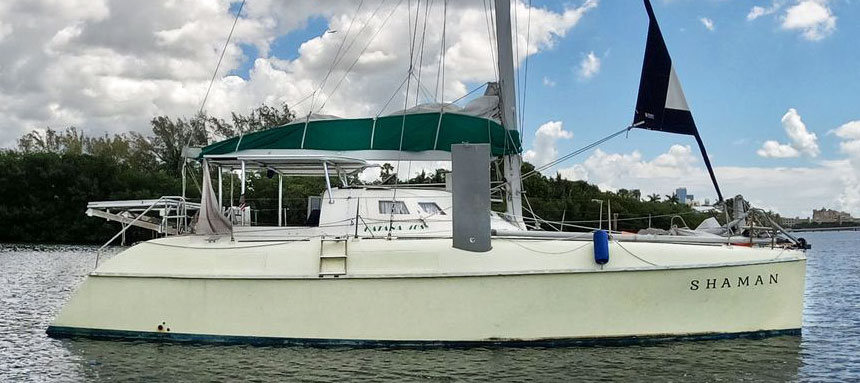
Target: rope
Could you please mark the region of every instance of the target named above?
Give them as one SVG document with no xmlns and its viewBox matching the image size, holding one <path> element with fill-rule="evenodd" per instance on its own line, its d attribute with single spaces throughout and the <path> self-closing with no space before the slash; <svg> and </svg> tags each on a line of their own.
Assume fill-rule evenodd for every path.
<svg viewBox="0 0 860 383">
<path fill-rule="evenodd" d="M 613 239 L 612 241 L 618 246 L 630 255 L 639 260 L 643 262 L 652 266 L 659 267 L 660 267 L 660 265 L 650 262 L 636 255 L 627 249 L 618 241 Z"/>
<path fill-rule="evenodd" d="M 526 51 L 524 61 L 524 70 L 523 87 L 521 95 L 520 120 L 519 126 L 520 130 L 520 136 L 524 136 L 524 124 L 526 108 L 528 77 L 529 60 L 530 30 L 530 18 L 532 6 L 531 5 L 531 0 L 529 0 L 527 19 L 527 28 Z"/>
<path fill-rule="evenodd" d="M 395 174 L 395 183 L 393 191 L 392 200 L 396 202 L 397 201 L 396 197 L 399 184 L 399 178 L 396 173 L 399 173 L 402 156 L 402 149 L 405 132 L 406 111 L 408 107 L 409 94 L 411 83 L 411 76 L 413 72 L 414 59 L 415 55 L 415 39 L 417 35 L 417 29 L 420 7 L 420 0 L 418 0 L 416 10 L 416 22 L 413 30 L 411 31 L 409 52 L 410 56 L 408 74 L 406 88 L 401 126 L 401 132 L 399 141 L 397 165 L 397 171 Z M 393 207 L 390 214 L 389 222 L 393 222 L 394 212 Z M 388 237 L 391 237 L 392 226 L 389 225 Z M 410 19 L 411 24 L 411 15 L 409 15 Z M 411 8 L 407 11 L 411 12 Z"/>
<path fill-rule="evenodd" d="M 200 106 L 199 112 L 197 113 L 202 113 L 209 94 L 213 85 L 221 64 L 227 48 L 231 39 L 242 10 L 245 4 L 245 0 L 243 0 L 239 7 L 235 16 L 234 20 L 223 49 L 220 56 L 214 72 L 206 92 Z"/>
<path fill-rule="evenodd" d="M 456 99 L 451 102 L 453 104 L 467 97 L 477 91 L 487 86 L 489 84 L 487 83 L 483 83 L 470 91 L 466 94 Z"/>
<path fill-rule="evenodd" d="M 345 70 L 344 74 L 337 83 L 331 93 L 317 110 L 317 111 L 321 111 L 327 102 L 338 89 L 369 46 L 375 39 L 387 23 L 391 17 L 399 7 L 403 0 L 400 0 L 392 9 L 390 13 L 386 17 L 380 27 L 376 30 L 367 43 L 359 53 L 349 67 Z M 347 48 L 347 52 L 351 49 L 352 45 L 356 42 L 358 38 L 369 24 L 369 21 L 373 18 L 384 2 L 383 1 L 369 18 L 367 22 L 358 33 Z"/>
<path fill-rule="evenodd" d="M 519 45 L 519 34 L 518 2 L 514 2 L 512 7 L 513 9 L 513 31 L 512 35 L 514 46 L 514 62 L 516 70 L 515 83 L 516 89 L 522 89 L 521 84 L 521 73 L 519 64 L 520 60 Z M 514 101 L 515 107 L 520 105 L 520 101 L 524 96 L 521 94 L 515 94 L 515 99 Z M 522 132 L 522 126 L 517 126 L 520 133 Z"/>
<path fill-rule="evenodd" d="M 425 2 L 425 8 L 423 29 L 421 39 L 421 46 L 419 52 L 417 81 L 417 86 L 415 100 L 415 105 L 417 106 L 419 102 L 419 93 L 422 89 L 421 84 L 421 74 L 423 66 L 423 62 L 424 50 L 426 38 L 427 25 L 427 21 L 429 14 L 430 9 L 432 5 L 432 0 L 427 1 L 429 2 Z M 416 22 L 418 21 L 416 18 Z M 420 9 L 420 2 L 419 7 Z"/>
<path fill-rule="evenodd" d="M 630 126 L 603 138 L 575 151 L 570 153 L 533 170 L 523 175 L 521 179 L 524 180 L 542 171 L 550 168 L 560 163 L 585 152 L 630 130 L 634 127 Z"/>
<path fill-rule="evenodd" d="M 434 99 L 441 103 L 444 102 L 444 86 L 445 88 L 444 79 L 445 68 L 446 48 L 446 37 L 447 15 L 447 10 L 448 0 L 444 0 L 443 5 L 443 17 L 442 34 L 440 50 L 440 56 L 439 69 L 437 72 L 437 81 L 434 95 Z M 440 73 L 441 75 L 441 98 L 436 97 L 440 89 Z"/>
<path fill-rule="evenodd" d="M 403 86 L 407 81 L 409 79 L 408 74 L 407 75 L 403 80 L 396 90 L 393 92 L 391 96 L 385 104 L 381 107 L 379 111 L 376 115 L 376 117 L 379 117 L 392 101 L 403 87 Z"/>
<path fill-rule="evenodd" d="M 496 63 L 495 50 L 494 40 L 492 31 L 496 30 L 494 20 L 492 15 L 492 0 L 489 0 L 491 2 L 488 7 L 487 0 L 483 0 L 484 11 L 485 15 L 485 21 L 487 28 L 489 44 L 491 59 L 491 63 Z M 493 69 L 495 78 L 498 82 L 499 76 L 498 69 L 497 65 L 493 65 Z"/>
<path fill-rule="evenodd" d="M 580 250 L 583 248 L 592 244 L 591 242 L 587 241 L 583 244 L 573 249 L 556 252 L 551 252 L 536 250 L 536 249 L 525 246 L 517 241 L 511 239 L 505 238 L 498 238 L 494 240 L 500 240 L 504 241 L 509 242 L 517 246 L 530 251 L 536 253 L 547 255 L 557 255 L 575 252 Z M 565 240 L 563 239 L 552 239 L 552 241 L 561 240 Z"/>
<path fill-rule="evenodd" d="M 327 72 L 321 81 L 319 86 L 311 95 L 315 95 L 323 89 L 335 67 L 341 60 L 343 56 L 341 56 L 342 49 L 349 36 L 355 20 L 363 5 L 364 0 L 362 0 L 359 4 L 354 13 L 356 16 L 351 19 L 347 30 L 337 49 L 336 54 Z M 346 52 L 344 50 L 344 57 L 353 43 L 358 37 L 358 35 L 354 38 Z M 315 102 L 315 97 L 311 104 L 311 111 L 313 110 L 313 106 Z M 368 23 L 375 13 L 375 11 L 368 19 Z M 382 6 L 382 1 L 377 9 Z M 367 22 L 363 25 L 366 26 Z"/>
</svg>

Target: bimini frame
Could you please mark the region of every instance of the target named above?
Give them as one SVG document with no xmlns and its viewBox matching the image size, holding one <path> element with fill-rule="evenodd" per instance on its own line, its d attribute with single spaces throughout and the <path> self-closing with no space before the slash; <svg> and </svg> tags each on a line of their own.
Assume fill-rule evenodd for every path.
<svg viewBox="0 0 860 383">
<path fill-rule="evenodd" d="M 239 171 L 240 183 L 240 196 L 245 196 L 246 174 L 247 170 L 270 171 L 278 174 L 278 226 L 283 226 L 283 176 L 312 176 L 325 178 L 329 203 L 333 203 L 332 188 L 330 179 L 333 174 L 337 176 L 344 187 L 349 186 L 349 178 L 369 168 L 377 167 L 380 165 L 368 163 L 366 160 L 349 157 L 333 155 L 307 154 L 233 154 L 207 155 L 203 157 L 212 165 L 219 169 L 218 185 L 219 205 L 223 207 L 222 192 L 223 187 L 221 174 L 225 171 L 232 172 Z"/>
</svg>

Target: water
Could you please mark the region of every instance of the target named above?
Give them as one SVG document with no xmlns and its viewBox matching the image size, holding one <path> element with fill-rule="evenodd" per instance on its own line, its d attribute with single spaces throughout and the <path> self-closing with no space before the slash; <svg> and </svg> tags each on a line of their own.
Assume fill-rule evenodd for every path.
<svg viewBox="0 0 860 383">
<path fill-rule="evenodd" d="M 94 248 L 80 247 L 5 246 L 0 252 L 0 381 L 266 381 L 312 381 L 319 382 L 349 380 L 380 381 L 562 381 L 579 380 L 716 381 L 860 381 L 860 254 L 860 232 L 807 234 L 814 247 L 809 253 L 803 335 L 751 340 L 747 339 L 667 343 L 647 346 L 603 347 L 469 349 L 441 349 L 419 350 L 188 345 L 133 342 L 52 339 L 43 334 L 53 317 L 94 265 Z"/>
</svg>

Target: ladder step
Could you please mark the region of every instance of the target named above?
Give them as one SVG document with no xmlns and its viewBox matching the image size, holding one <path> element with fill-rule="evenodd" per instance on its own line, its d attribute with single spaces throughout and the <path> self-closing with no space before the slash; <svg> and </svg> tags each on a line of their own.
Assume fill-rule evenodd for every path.
<svg viewBox="0 0 860 383">
<path fill-rule="evenodd" d="M 328 254 L 324 255 L 321 255 L 320 258 L 335 258 L 335 259 L 339 258 L 343 259 L 347 258 L 347 255 L 341 254 Z"/>
</svg>

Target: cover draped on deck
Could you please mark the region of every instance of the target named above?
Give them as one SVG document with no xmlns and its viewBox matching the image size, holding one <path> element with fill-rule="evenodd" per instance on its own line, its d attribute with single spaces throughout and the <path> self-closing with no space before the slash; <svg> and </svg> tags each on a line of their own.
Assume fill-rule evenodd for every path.
<svg viewBox="0 0 860 383">
<path fill-rule="evenodd" d="M 221 212 L 218 200 L 213 189 L 209 170 L 208 161 L 203 160 L 203 178 L 201 204 L 197 221 L 194 229 L 196 234 L 203 234 L 207 235 L 220 234 L 229 234 L 232 226 L 228 219 Z"/>
</svg>

